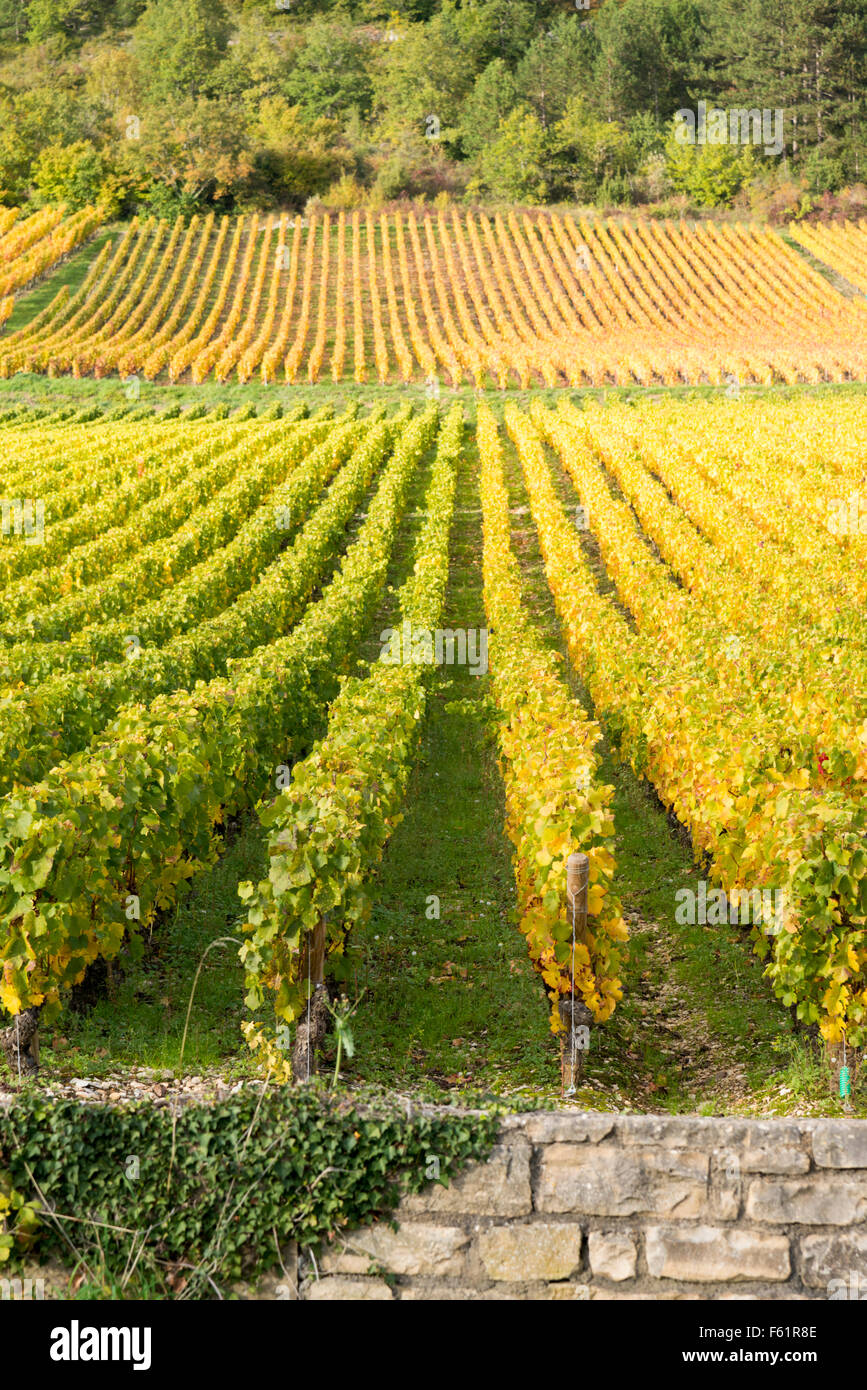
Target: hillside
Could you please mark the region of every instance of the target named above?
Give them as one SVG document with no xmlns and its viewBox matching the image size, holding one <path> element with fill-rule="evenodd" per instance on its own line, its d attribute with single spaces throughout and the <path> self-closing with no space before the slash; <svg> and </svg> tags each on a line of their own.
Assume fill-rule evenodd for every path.
<svg viewBox="0 0 867 1390">
<path fill-rule="evenodd" d="M 770 9 L 759 0 L 338 0 L 0 0 L 0 201 L 8 205 L 101 203 L 111 216 L 146 210 L 173 217 L 198 211 L 300 210 L 315 196 L 332 208 L 380 207 L 404 197 L 532 204 L 575 203 L 603 208 L 645 205 L 676 214 L 731 206 L 779 219 L 865 210 L 867 0 L 839 0 L 812 9 L 784 0 Z"/>
</svg>

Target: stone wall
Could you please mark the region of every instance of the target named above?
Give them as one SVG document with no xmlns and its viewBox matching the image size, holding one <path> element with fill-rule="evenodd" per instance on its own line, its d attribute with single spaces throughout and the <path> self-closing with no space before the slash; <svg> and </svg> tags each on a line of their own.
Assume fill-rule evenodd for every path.
<svg viewBox="0 0 867 1390">
<path fill-rule="evenodd" d="M 513 1116 L 504 1121 L 499 1142 L 487 1163 L 471 1165 L 449 1188 L 432 1182 L 421 1194 L 405 1199 L 396 1213 L 397 1233 L 385 1222 L 353 1233 L 318 1256 L 292 1257 L 276 1297 L 310 1299 L 829 1299 L 867 1294 L 867 1121 L 823 1120 L 761 1121 L 559 1112 Z"/>
</svg>

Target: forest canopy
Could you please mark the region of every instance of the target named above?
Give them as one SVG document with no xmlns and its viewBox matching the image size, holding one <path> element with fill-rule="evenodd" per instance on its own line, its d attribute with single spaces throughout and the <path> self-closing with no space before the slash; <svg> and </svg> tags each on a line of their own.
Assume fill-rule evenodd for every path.
<svg viewBox="0 0 867 1390">
<path fill-rule="evenodd" d="M 112 216 L 147 209 L 171 216 L 202 209 L 303 208 L 310 197 L 341 207 L 380 205 L 401 197 L 525 203 L 572 202 L 602 206 L 714 207 L 740 201 L 754 207 L 808 209 L 816 199 L 861 183 L 864 176 L 867 79 L 867 0 L 833 0 L 808 6 L 784 0 L 607 0 L 591 6 L 580 0 L 141 0 L 0 0 L 0 202 L 9 205 L 101 202 Z M 774 148 L 753 139 L 686 140 L 681 111 L 696 112 L 710 110 L 752 112 L 780 122 Z"/>
</svg>

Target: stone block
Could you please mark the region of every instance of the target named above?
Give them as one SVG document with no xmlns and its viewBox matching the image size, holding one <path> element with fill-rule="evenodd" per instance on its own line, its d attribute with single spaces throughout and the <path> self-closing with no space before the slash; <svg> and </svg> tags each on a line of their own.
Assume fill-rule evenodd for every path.
<svg viewBox="0 0 867 1390">
<path fill-rule="evenodd" d="M 867 1296 L 867 1232 L 842 1231 L 830 1233 L 804 1235 L 800 1242 L 802 1277 L 804 1284 L 811 1288 L 824 1289 L 829 1298 L 836 1294 L 839 1299 L 857 1297 L 857 1301 L 863 1301 L 861 1295 Z"/>
<path fill-rule="evenodd" d="M 700 1282 L 722 1282 L 742 1279 L 775 1281 L 788 1279 L 791 1271 L 789 1243 L 786 1236 L 728 1227 L 698 1226 L 649 1227 L 646 1232 L 646 1250 L 648 1270 L 654 1277 Z"/>
<path fill-rule="evenodd" d="M 745 1209 L 748 1220 L 776 1224 L 855 1225 L 867 1218 L 867 1173 L 857 1178 L 843 1178 L 831 1173 L 813 1174 L 792 1180 L 754 1179 L 749 1186 Z"/>
<path fill-rule="evenodd" d="M 385 1281 L 377 1278 L 355 1279 L 336 1276 L 323 1278 L 306 1286 L 301 1297 L 306 1301 L 389 1301 L 394 1299 L 394 1293 Z"/>
<path fill-rule="evenodd" d="M 642 1213 L 672 1217 L 694 1218 L 703 1214 L 706 1208 L 708 1180 L 708 1157 L 704 1153 L 680 1149 L 672 1151 L 651 1148 L 623 1150 L 613 1145 L 592 1146 L 556 1143 L 542 1149 L 535 1191 L 536 1209 L 545 1212 L 567 1212 L 608 1216 L 631 1216 Z"/>
<path fill-rule="evenodd" d="M 411 1276 L 458 1276 L 465 1273 L 470 1236 L 460 1228 L 424 1222 L 403 1223 L 397 1233 L 384 1223 L 360 1230 L 341 1240 L 338 1248 L 324 1250 L 318 1266 L 323 1274 L 365 1275 L 371 1272 L 371 1265 L 389 1273 Z"/>
<path fill-rule="evenodd" d="M 432 1184 L 419 1193 L 403 1198 L 397 1212 L 398 1221 L 402 1216 L 423 1213 L 442 1215 L 462 1214 L 507 1217 L 527 1215 L 532 1212 L 532 1195 L 530 1179 L 531 1146 L 524 1139 L 517 1136 L 495 1147 L 488 1161 L 469 1165 L 448 1186 Z"/>
<path fill-rule="evenodd" d="M 495 1280 L 517 1282 L 523 1281 L 568 1279 L 581 1263 L 582 1233 L 580 1225 L 567 1223 L 537 1222 L 532 1224 L 495 1225 L 476 1237 L 476 1248 L 487 1277 Z"/>
<path fill-rule="evenodd" d="M 602 1277 L 618 1282 L 636 1277 L 638 1250 L 636 1240 L 626 1231 L 590 1231 L 588 1238 L 588 1251 L 591 1270 L 594 1276 Z"/>
<path fill-rule="evenodd" d="M 614 1131 L 616 1117 L 600 1114 L 560 1112 L 535 1115 L 528 1118 L 525 1131 L 528 1139 L 535 1144 L 546 1144 L 557 1142 L 584 1143 L 598 1143 Z"/>
<path fill-rule="evenodd" d="M 850 1121 L 831 1120 L 818 1123 L 813 1135 L 813 1156 L 817 1167 L 849 1169 L 858 1168 L 867 1170 L 867 1120 L 854 1120 Z"/>
</svg>

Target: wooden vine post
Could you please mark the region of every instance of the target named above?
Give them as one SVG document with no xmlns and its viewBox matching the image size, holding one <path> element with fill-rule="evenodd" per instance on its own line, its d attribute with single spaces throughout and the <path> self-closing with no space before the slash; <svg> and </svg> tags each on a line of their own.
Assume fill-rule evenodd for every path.
<svg viewBox="0 0 867 1390">
<path fill-rule="evenodd" d="M 562 1094 L 573 1094 L 583 1074 L 584 1060 L 589 1045 L 593 1014 L 575 992 L 573 978 L 573 992 L 559 1001 L 558 1009 L 565 1031 L 560 1033 Z M 575 945 L 589 946 L 587 934 L 587 914 L 589 871 L 589 860 L 586 854 L 574 853 L 567 859 L 567 880 L 566 895 L 567 917 L 570 927 L 570 942 L 574 940 Z"/>
<path fill-rule="evenodd" d="M 317 1072 L 317 1050 L 321 1045 L 325 1035 L 328 1021 L 327 993 L 324 981 L 324 970 L 326 935 L 326 919 L 322 916 L 310 935 L 302 961 L 303 978 L 310 978 L 310 995 L 307 1006 L 297 1029 L 292 1054 L 292 1072 L 294 1081 L 303 1081 Z"/>
</svg>

